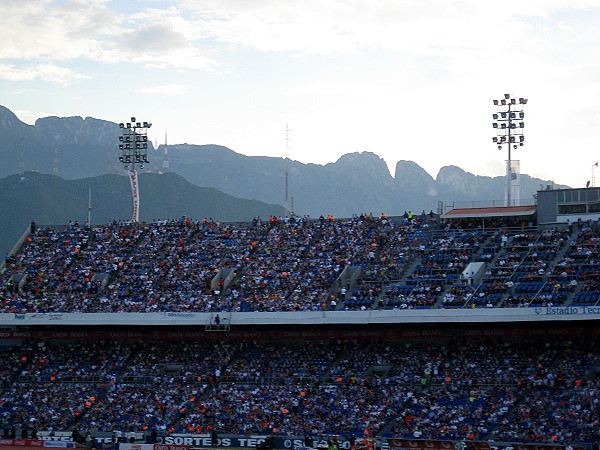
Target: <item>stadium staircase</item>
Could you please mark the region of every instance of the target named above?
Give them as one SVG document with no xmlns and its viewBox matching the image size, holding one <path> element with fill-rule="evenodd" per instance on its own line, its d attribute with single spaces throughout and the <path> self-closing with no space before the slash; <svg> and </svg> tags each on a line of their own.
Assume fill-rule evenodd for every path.
<svg viewBox="0 0 600 450">
<path fill-rule="evenodd" d="M 12 250 L 7 254 L 5 259 L 0 264 L 0 275 L 6 271 L 7 265 L 7 259 L 15 255 L 20 252 L 24 244 L 27 240 L 31 233 L 31 228 L 32 227 L 28 226 L 24 232 L 16 243 Z"/>
<path fill-rule="evenodd" d="M 379 302 L 379 301 L 385 297 L 386 289 L 391 286 L 398 285 L 404 285 L 407 281 L 408 278 L 413 272 L 416 267 L 422 264 L 421 256 L 417 255 L 412 258 L 410 264 L 406 268 L 401 279 L 395 282 L 389 283 L 383 287 L 379 297 L 373 305 L 374 308 Z M 389 302 L 384 302 L 382 307 L 386 307 Z"/>
<path fill-rule="evenodd" d="M 359 265 L 347 265 L 334 282 L 330 289 L 332 295 L 341 300 L 341 289 L 345 287 L 347 295 L 353 291 L 357 286 L 363 274 L 363 268 Z M 345 303 L 345 301 L 341 301 L 336 307 L 336 309 L 341 309 Z"/>
<path fill-rule="evenodd" d="M 482 255 L 494 246 L 490 245 L 492 244 L 494 237 L 493 235 L 487 237 L 478 247 L 476 252 L 470 255 L 469 261 L 465 264 L 465 268 L 472 262 L 479 262 Z M 465 282 L 461 277 L 457 277 L 452 284 L 445 284 L 433 307 L 434 308 L 439 308 L 443 306 L 443 300 L 445 295 L 449 292 L 452 287 L 457 286 Z M 481 287 L 482 283 L 479 283 L 473 295 L 475 295 L 475 292 Z M 494 256 L 497 257 L 497 254 Z M 474 282 L 477 280 L 473 280 Z"/>
<path fill-rule="evenodd" d="M 589 261 L 592 256 L 598 254 L 598 248 L 600 244 L 597 243 L 593 248 L 589 255 L 585 259 L 577 265 L 576 270 L 578 274 L 582 272 L 585 266 L 589 264 Z M 565 302 L 565 306 L 569 306 L 573 303 L 575 299 L 582 290 L 584 286 L 582 283 L 578 283 L 576 287 L 569 294 Z M 573 228 L 577 229 L 573 233 L 573 237 L 569 241 L 575 243 L 580 234 L 578 226 Z M 563 257 L 570 247 L 568 245 L 563 253 Z M 596 300 L 595 305 L 600 304 L 600 300 Z"/>
<path fill-rule="evenodd" d="M 237 273 L 235 269 L 231 268 L 221 268 L 211 281 L 211 289 L 213 292 L 217 290 L 219 291 L 222 297 L 228 290 L 235 279 L 237 279 Z"/>
<path fill-rule="evenodd" d="M 405 285 L 410 276 L 414 273 L 415 269 L 423 263 L 423 250 L 418 254 L 413 256 L 408 266 L 404 269 L 402 277 L 398 280 L 394 280 L 383 284 L 379 295 L 369 307 L 376 310 L 379 306 L 386 307 L 390 303 L 382 300 L 385 298 L 386 289 L 391 286 L 398 286 Z M 460 277 L 449 278 L 447 275 L 446 278 L 452 280 L 450 283 L 444 282 L 442 290 L 438 295 L 436 301 L 432 307 L 435 308 L 442 305 L 444 295 L 451 287 L 461 283 Z M 494 237 L 493 235 L 488 237 L 483 242 L 478 245 L 476 252 L 470 255 L 468 262 L 472 262 L 477 261 L 480 256 L 492 246 L 491 244 Z M 439 238 L 445 235 L 445 231 L 428 235 L 428 239 Z M 465 236 L 474 230 L 465 230 L 466 231 L 455 234 Z M 417 287 L 416 283 L 412 290 L 408 295 L 409 297 L 413 295 Z M 422 241 L 426 242 L 427 238 Z M 342 304 L 339 308 L 343 308 Z"/>
<path fill-rule="evenodd" d="M 536 299 L 541 295 L 547 285 L 555 281 L 551 279 L 556 277 L 552 275 L 554 269 L 557 265 L 564 257 L 568 251 L 572 242 L 576 241 L 580 233 L 580 229 L 577 227 L 573 227 L 573 230 L 561 247 L 553 259 L 548 265 L 543 278 L 544 279 L 544 283 L 534 295 L 526 306 L 529 306 L 536 303 Z M 571 303 L 573 298 L 574 293 L 571 289 L 562 305 L 567 305 Z M 582 286 L 577 286 L 578 291 Z"/>
</svg>

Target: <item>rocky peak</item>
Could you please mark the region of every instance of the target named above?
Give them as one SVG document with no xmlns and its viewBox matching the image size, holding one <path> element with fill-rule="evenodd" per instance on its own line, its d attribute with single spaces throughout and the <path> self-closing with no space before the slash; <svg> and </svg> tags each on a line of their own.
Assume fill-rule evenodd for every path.
<svg viewBox="0 0 600 450">
<path fill-rule="evenodd" d="M 437 191 L 435 181 L 432 176 L 416 163 L 412 161 L 401 160 L 396 163 L 395 180 L 397 186 L 404 191 L 411 192 L 421 192 L 431 196 L 437 195 Z"/>
<path fill-rule="evenodd" d="M 343 155 L 334 163 L 327 164 L 326 167 L 337 172 L 344 172 L 348 174 L 362 174 L 366 176 L 377 177 L 382 177 L 387 180 L 391 177 L 388 166 L 384 159 L 372 152 L 355 152 Z"/>
</svg>

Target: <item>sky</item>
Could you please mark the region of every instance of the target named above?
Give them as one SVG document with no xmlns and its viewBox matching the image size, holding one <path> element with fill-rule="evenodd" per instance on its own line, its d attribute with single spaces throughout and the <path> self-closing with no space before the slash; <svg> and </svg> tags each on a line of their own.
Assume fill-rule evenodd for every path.
<svg viewBox="0 0 600 450">
<path fill-rule="evenodd" d="M 125 123 L 131 116 L 154 124 L 148 133 L 153 142 L 175 144 L 219 144 L 246 155 L 283 156 L 305 163 L 326 164 L 349 152 L 374 152 L 386 161 L 393 176 L 397 160 L 414 161 L 435 177 L 441 167 L 454 164 L 476 175 L 497 176 L 504 174 L 507 150 L 500 151 L 492 141 L 493 101 L 508 94 L 529 99 L 525 109 L 525 145 L 512 153 L 512 158 L 520 160 L 521 172 L 577 188 L 595 180 L 600 146 L 600 0 L 181 0 L 0 0 L 0 103 L 29 125 L 45 116 L 81 116 Z"/>
</svg>

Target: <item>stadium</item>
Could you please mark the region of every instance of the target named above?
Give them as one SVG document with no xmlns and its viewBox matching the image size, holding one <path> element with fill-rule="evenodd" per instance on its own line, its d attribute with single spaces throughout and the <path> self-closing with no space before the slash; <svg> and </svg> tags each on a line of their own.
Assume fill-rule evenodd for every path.
<svg viewBox="0 0 600 450">
<path fill-rule="evenodd" d="M 122 450 L 600 450 L 600 187 L 596 187 L 598 156 L 600 1 L 332 0 L 314 2 L 217 0 L 1 1 L 0 106 L 0 308 L 0 450 L 47 448 Z"/>
<path fill-rule="evenodd" d="M 4 445 L 103 448 L 138 448 L 160 444 L 167 448 L 432 448 L 436 449 L 543 448 L 597 448 L 600 437 L 600 290 L 598 280 L 600 229 L 595 213 L 573 216 L 571 208 L 552 208 L 547 205 L 561 196 L 542 192 L 537 207 L 454 210 L 441 215 L 397 216 L 359 214 L 346 220 L 329 217 L 256 218 L 250 223 L 230 223 L 184 218 L 137 224 L 112 222 L 104 225 L 29 226 L 1 267 L 1 366 L 3 382 L 0 401 Z M 598 188 L 589 188 L 589 209 L 598 201 Z"/>
</svg>

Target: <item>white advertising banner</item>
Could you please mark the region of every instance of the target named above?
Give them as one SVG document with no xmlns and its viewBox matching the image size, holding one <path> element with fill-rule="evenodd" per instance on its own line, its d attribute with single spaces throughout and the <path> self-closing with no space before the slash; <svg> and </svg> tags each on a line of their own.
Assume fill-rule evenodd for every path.
<svg viewBox="0 0 600 450">
<path fill-rule="evenodd" d="M 129 177 L 131 185 L 132 194 L 133 206 L 132 222 L 136 223 L 139 222 L 139 186 L 137 172 L 136 170 L 131 169 L 127 172 L 129 172 Z"/>
</svg>

